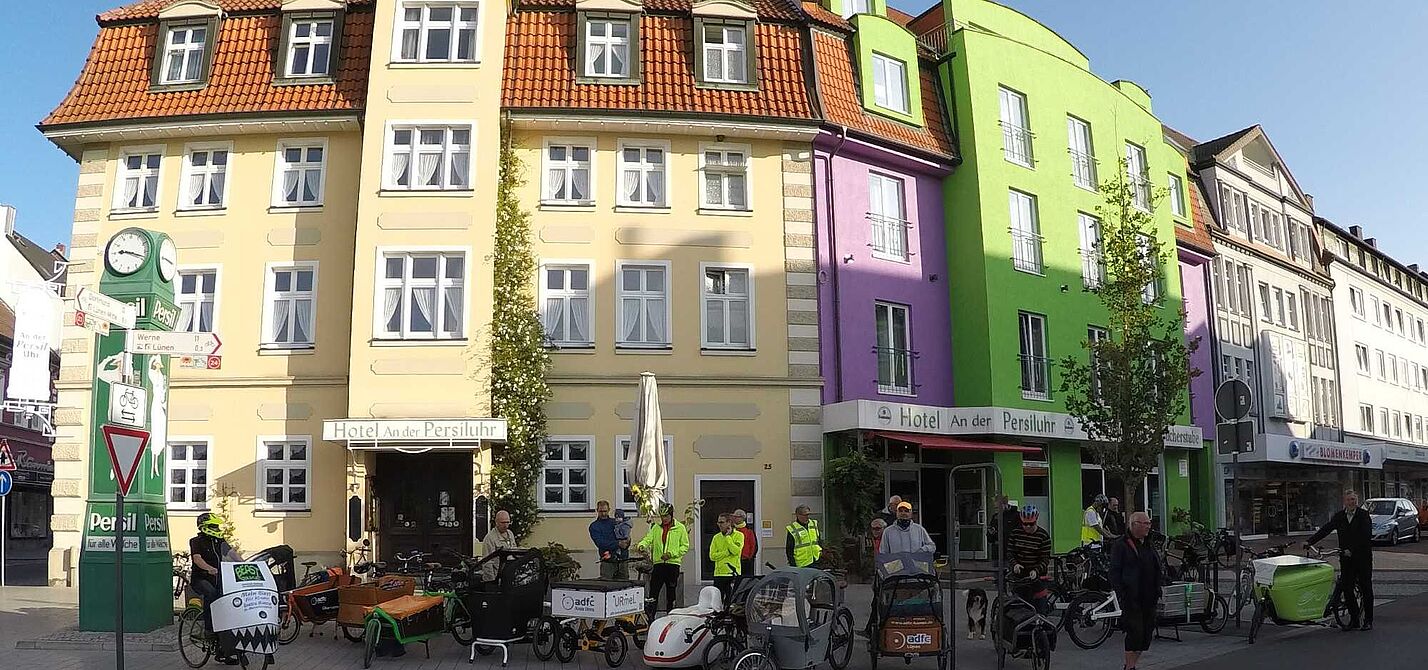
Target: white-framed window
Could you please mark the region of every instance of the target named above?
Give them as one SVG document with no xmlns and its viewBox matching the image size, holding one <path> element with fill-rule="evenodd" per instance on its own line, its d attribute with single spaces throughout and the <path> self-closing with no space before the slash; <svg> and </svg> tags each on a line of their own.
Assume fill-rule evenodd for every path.
<svg viewBox="0 0 1428 670">
<path fill-rule="evenodd" d="M 541 510 L 587 510 L 593 508 L 591 474 L 593 467 L 593 438 L 588 436 L 551 436 L 545 441 L 539 498 Z"/>
<path fill-rule="evenodd" d="M 548 262 L 542 265 L 540 290 L 541 294 L 542 318 L 546 339 L 557 346 L 587 346 L 593 344 L 593 307 L 591 291 L 591 264 L 587 262 Z"/>
<path fill-rule="evenodd" d="M 1049 370 L 1050 362 L 1047 351 L 1046 326 L 1046 316 L 1023 311 L 1018 314 L 1019 324 L 1019 354 L 1021 369 L 1021 389 L 1023 398 L 1029 399 L 1046 400 L 1050 399 L 1050 379 Z"/>
<path fill-rule="evenodd" d="M 1179 176 L 1175 174 L 1169 174 L 1169 184 L 1168 182 L 1170 204 L 1172 213 L 1177 216 L 1183 217 L 1187 215 L 1186 196 L 1184 189 L 1183 179 Z"/>
<path fill-rule="evenodd" d="M 205 209 L 222 209 L 226 204 L 226 173 L 228 168 L 231 144 L 226 144 L 190 145 L 185 148 L 185 154 L 181 174 L 181 191 L 178 209 L 182 210 Z"/>
<path fill-rule="evenodd" d="M 1151 203 L 1151 188 L 1145 149 L 1133 143 L 1126 142 L 1127 173 L 1133 190 L 1133 203 L 1136 207 L 1149 212 Z"/>
<path fill-rule="evenodd" d="M 1084 286 L 1089 289 L 1099 288 L 1106 280 L 1106 269 L 1101 249 L 1102 237 L 1102 229 L 1100 220 L 1096 217 L 1079 211 L 1078 216 L 1078 222 L 1080 233 L 1080 250 L 1082 257 L 1082 274 Z"/>
<path fill-rule="evenodd" d="M 1014 268 L 1020 271 L 1036 274 L 1042 274 L 1042 238 L 1039 232 L 1037 205 L 1035 196 L 1015 190 L 1009 190 L 1010 231 L 1012 246 L 1012 257 Z"/>
<path fill-rule="evenodd" d="M 910 306 L 884 302 L 875 302 L 875 313 L 877 372 L 878 393 L 892 395 L 914 395 L 913 362 L 916 354 L 911 350 Z"/>
<path fill-rule="evenodd" d="M 1367 376 L 1371 375 L 1370 366 L 1369 350 L 1366 345 L 1356 343 L 1354 346 L 1358 373 Z"/>
<path fill-rule="evenodd" d="M 650 261 L 632 262 L 618 261 L 617 266 L 617 324 L 616 342 L 618 347 L 667 347 L 671 342 L 670 328 L 669 275 L 670 263 L 666 261 Z"/>
<path fill-rule="evenodd" d="M 619 19 L 608 17 L 591 17 L 586 22 L 586 48 L 584 74 L 588 77 L 626 78 L 630 76 L 630 33 L 633 25 L 629 19 Z"/>
<path fill-rule="evenodd" d="M 198 82 L 203 78 L 208 34 L 207 23 L 194 25 L 184 25 L 169 27 L 164 38 L 164 60 L 160 80 L 161 84 L 181 84 Z"/>
<path fill-rule="evenodd" d="M 269 265 L 265 280 L 264 325 L 262 344 L 267 348 L 311 348 L 315 342 L 315 324 L 316 288 L 318 267 L 317 262 L 302 262 L 289 265 Z"/>
<path fill-rule="evenodd" d="M 1092 141 L 1091 128 L 1088 122 L 1073 116 L 1067 116 L 1068 136 L 1068 151 L 1070 155 L 1073 169 L 1072 174 L 1075 185 L 1093 191 L 1097 189 L 1097 168 Z"/>
<path fill-rule="evenodd" d="M 870 13 L 870 0 L 844 0 L 842 7 L 842 15 L 844 19 L 849 18 L 856 14 L 866 13 Z"/>
<path fill-rule="evenodd" d="M 215 332 L 216 308 L 218 289 L 218 270 L 214 268 L 179 269 L 176 280 L 175 299 L 180 311 L 178 322 L 174 330 L 184 332 Z"/>
<path fill-rule="evenodd" d="M 1376 350 L 1375 355 L 1378 371 L 1377 379 L 1382 380 L 1387 380 L 1388 376 L 1387 372 L 1385 355 L 1382 350 Z"/>
<path fill-rule="evenodd" d="M 1376 326 L 1382 326 L 1381 313 L 1379 306 L 1380 304 L 1376 296 L 1370 295 L 1368 304 L 1370 313 Z"/>
<path fill-rule="evenodd" d="M 544 162 L 545 179 L 542 185 L 542 200 L 549 203 L 575 205 L 593 204 L 593 155 L 596 144 L 594 139 L 549 138 L 545 141 Z"/>
<path fill-rule="evenodd" d="M 279 207 L 305 207 L 320 206 L 323 202 L 327 141 L 323 139 L 308 140 L 283 140 L 278 143 L 277 158 L 272 205 Z"/>
<path fill-rule="evenodd" d="M 1360 403 L 1360 429 L 1362 433 L 1371 434 L 1375 432 L 1374 419 L 1375 414 L 1373 405 Z"/>
<path fill-rule="evenodd" d="M 750 147 L 746 145 L 733 145 L 718 144 L 701 146 L 700 166 L 703 176 L 700 203 L 703 208 L 746 211 L 750 209 L 748 198 L 748 189 L 750 166 Z"/>
<path fill-rule="evenodd" d="M 701 291 L 702 307 L 702 346 L 707 349 L 727 349 L 748 350 L 754 348 L 754 320 L 752 274 L 750 267 L 709 264 L 701 264 L 703 282 Z"/>
<path fill-rule="evenodd" d="M 118 211 L 151 211 L 157 209 L 158 195 L 163 147 L 126 148 L 121 154 L 117 168 L 112 209 Z"/>
<path fill-rule="evenodd" d="M 1403 438 L 1403 428 L 1402 415 L 1398 410 L 1393 410 L 1391 419 L 1393 436 L 1396 438 Z"/>
<path fill-rule="evenodd" d="M 1413 417 L 1413 428 L 1414 442 L 1422 444 L 1424 441 L 1423 422 L 1423 418 L 1420 414 Z"/>
<path fill-rule="evenodd" d="M 168 441 L 166 502 L 170 509 L 208 509 L 208 453 L 210 440 L 203 438 L 175 438 Z"/>
<path fill-rule="evenodd" d="M 329 75 L 332 58 L 331 52 L 335 25 L 333 17 L 296 18 L 289 22 L 285 63 L 285 75 L 290 78 L 313 77 L 321 77 Z"/>
<path fill-rule="evenodd" d="M 629 485 L 627 469 L 631 454 L 631 436 L 623 435 L 616 438 L 616 452 L 617 456 L 615 486 L 619 493 L 615 502 L 618 509 L 633 510 L 638 509 L 638 503 Z M 671 473 L 675 472 L 673 443 L 675 439 L 670 435 L 664 435 L 664 451 L 666 470 Z M 668 479 L 664 496 L 668 500 L 674 499 L 672 493 L 674 489 L 674 479 L 671 475 Z"/>
<path fill-rule="evenodd" d="M 735 25 L 711 23 L 703 26 L 703 78 L 706 82 L 748 84 L 749 77 L 747 40 L 750 32 L 742 25 Z"/>
<path fill-rule="evenodd" d="M 902 179 L 870 171 L 868 175 L 869 191 L 869 210 L 867 214 L 870 226 L 870 246 L 875 257 L 901 261 L 909 260 L 909 228 L 911 224 L 907 219 L 906 208 L 905 183 Z"/>
<path fill-rule="evenodd" d="M 310 478 L 312 467 L 311 438 L 306 436 L 259 437 L 257 470 L 259 495 L 256 506 L 258 510 L 304 511 L 310 509 Z"/>
<path fill-rule="evenodd" d="M 398 3 L 396 27 L 398 38 L 394 40 L 392 60 L 398 62 L 447 63 L 479 63 L 479 19 L 481 3 L 474 1 L 438 1 L 402 0 Z"/>
<path fill-rule="evenodd" d="M 665 207 L 667 202 L 667 161 L 669 150 L 669 142 L 655 142 L 651 143 L 622 140 L 620 144 L 619 169 L 620 177 L 617 201 L 619 205 L 641 207 Z"/>
<path fill-rule="evenodd" d="M 388 124 L 384 188 L 392 190 L 471 190 L 470 168 L 474 123 L 457 124 Z"/>
<path fill-rule="evenodd" d="M 874 94 L 874 103 L 879 107 L 905 114 L 909 113 L 907 77 L 907 65 L 901 60 L 873 52 L 872 59 Z"/>
<path fill-rule="evenodd" d="M 1088 325 L 1087 330 L 1087 341 L 1088 345 L 1111 340 L 1109 330 L 1101 327 Z M 1103 397 L 1103 382 L 1099 375 L 1096 375 L 1093 367 L 1093 396 L 1098 399 Z M 1096 362 L 1094 353 L 1091 353 L 1089 362 L 1094 366 Z"/>
<path fill-rule="evenodd" d="M 1034 166 L 1032 146 L 1033 135 L 1030 130 L 1026 96 L 1005 87 L 999 87 L 1000 115 L 1000 124 L 1003 136 L 1003 150 L 1006 160 L 1029 168 Z"/>
<path fill-rule="evenodd" d="M 376 336 L 383 339 L 462 339 L 464 335 L 466 252 L 457 250 L 401 250 L 380 252 L 382 271 L 377 293 L 381 301 Z"/>
<path fill-rule="evenodd" d="M 1377 422 L 1376 427 L 1379 434 L 1387 436 L 1391 433 L 1389 410 L 1386 408 L 1379 408 L 1377 412 Z"/>
<path fill-rule="evenodd" d="M 1352 311 L 1355 316 L 1360 319 L 1365 319 L 1365 304 L 1363 291 L 1356 287 L 1349 287 L 1349 294 Z"/>
</svg>

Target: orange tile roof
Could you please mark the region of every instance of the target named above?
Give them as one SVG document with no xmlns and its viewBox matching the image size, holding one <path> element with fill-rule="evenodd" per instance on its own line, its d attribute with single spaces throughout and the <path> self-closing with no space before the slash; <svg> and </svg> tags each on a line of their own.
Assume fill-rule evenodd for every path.
<svg viewBox="0 0 1428 670">
<path fill-rule="evenodd" d="M 364 106 L 373 23 L 372 11 L 350 11 L 345 14 L 339 63 L 334 74 L 334 84 L 273 85 L 275 42 L 279 39 L 280 17 L 276 14 L 227 16 L 221 23 L 208 84 L 200 90 L 167 92 L 149 91 L 150 73 L 157 31 L 156 22 L 102 26 L 79 77 L 65 99 L 39 124 L 43 127 L 104 121 L 141 120 L 181 116 L 283 112 L 357 111 Z M 165 3 L 150 1 L 115 10 L 129 17 Z M 277 5 L 277 0 L 225 0 L 224 5 Z"/>
<path fill-rule="evenodd" d="M 957 154 L 948 132 L 934 68 L 926 64 L 920 66 L 921 93 L 924 127 L 919 127 L 866 112 L 859 96 L 851 51 L 844 37 L 814 30 L 814 57 L 817 70 L 819 92 L 825 119 L 829 122 L 951 159 Z"/>
<path fill-rule="evenodd" d="M 801 56 L 801 30 L 795 26 L 759 22 L 755 30 L 759 66 L 757 91 L 734 91 L 696 87 L 692 57 L 695 46 L 691 19 L 687 16 L 644 15 L 640 21 L 641 81 L 640 85 L 576 84 L 573 60 L 576 14 L 568 11 L 522 10 L 508 18 L 502 93 L 502 107 L 524 109 L 648 111 L 719 114 L 788 119 L 816 119 L 805 82 Z"/>
<path fill-rule="evenodd" d="M 1191 227 L 1176 224 L 1175 229 L 1178 243 L 1209 254 L 1215 254 L 1215 248 L 1209 232 L 1211 214 L 1204 201 L 1198 176 L 1193 173 L 1189 175 L 1188 189 L 1191 208 Z"/>
<path fill-rule="evenodd" d="M 140 0 L 102 13 L 97 17 L 101 24 L 110 22 L 157 18 L 159 12 L 177 0 Z M 283 0 L 207 0 L 216 3 L 226 14 L 280 9 Z M 348 6 L 370 4 L 376 0 L 348 0 Z"/>
</svg>

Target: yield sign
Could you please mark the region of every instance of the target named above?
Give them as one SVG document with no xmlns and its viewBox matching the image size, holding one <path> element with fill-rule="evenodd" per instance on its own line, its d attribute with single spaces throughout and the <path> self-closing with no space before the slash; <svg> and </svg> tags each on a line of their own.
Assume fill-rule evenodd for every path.
<svg viewBox="0 0 1428 670">
<path fill-rule="evenodd" d="M 150 437 L 149 431 L 107 424 L 100 426 L 107 446 L 120 495 L 127 495 L 131 487 L 140 461 Z"/>
<path fill-rule="evenodd" d="M 11 451 L 8 440 L 0 437 L 0 472 L 17 470 L 17 466 Z"/>
</svg>

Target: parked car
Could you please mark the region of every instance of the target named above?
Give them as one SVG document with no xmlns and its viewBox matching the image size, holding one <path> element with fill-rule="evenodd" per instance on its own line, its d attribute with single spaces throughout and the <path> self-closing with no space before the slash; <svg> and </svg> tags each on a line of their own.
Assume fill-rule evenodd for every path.
<svg viewBox="0 0 1428 670">
<path fill-rule="evenodd" d="M 1363 504 L 1371 516 L 1373 541 L 1378 542 L 1385 542 L 1395 545 L 1402 540 L 1410 539 L 1416 542 L 1420 539 L 1419 513 L 1414 504 L 1406 498 L 1378 498 L 1368 500 Z"/>
</svg>

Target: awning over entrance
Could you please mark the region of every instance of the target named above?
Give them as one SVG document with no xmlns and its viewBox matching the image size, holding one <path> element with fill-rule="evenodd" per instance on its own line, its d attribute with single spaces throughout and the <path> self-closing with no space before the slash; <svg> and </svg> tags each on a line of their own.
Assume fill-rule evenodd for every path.
<svg viewBox="0 0 1428 670">
<path fill-rule="evenodd" d="M 506 420 L 489 418 L 435 419 L 370 419 L 350 418 L 324 421 L 323 440 L 344 444 L 348 450 L 386 450 L 418 453 L 436 450 L 474 450 L 493 442 L 505 442 L 507 435 Z"/>
<path fill-rule="evenodd" d="M 969 451 L 996 452 L 1007 452 L 1039 455 L 1043 450 L 1039 447 L 983 442 L 936 435 L 909 433 L 893 431 L 870 431 L 871 435 L 918 445 L 924 448 Z"/>
</svg>

